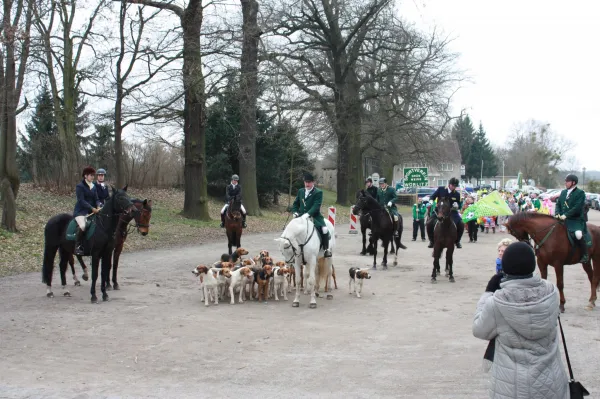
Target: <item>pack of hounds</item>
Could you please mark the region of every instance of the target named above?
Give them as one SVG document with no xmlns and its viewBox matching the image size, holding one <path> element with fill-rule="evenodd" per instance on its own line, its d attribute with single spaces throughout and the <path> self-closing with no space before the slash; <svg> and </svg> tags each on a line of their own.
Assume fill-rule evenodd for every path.
<svg viewBox="0 0 600 399">
<path fill-rule="evenodd" d="M 208 307 L 211 300 L 216 306 L 228 296 L 231 305 L 235 304 L 235 296 L 238 295 L 238 303 L 243 303 L 247 300 L 255 300 L 265 302 L 271 298 L 278 302 L 281 295 L 286 302 L 288 299 L 287 294 L 292 292 L 292 287 L 296 287 L 296 273 L 293 265 L 288 265 L 283 261 L 274 261 L 267 250 L 263 250 L 256 256 L 252 258 L 248 257 L 249 253 L 245 248 L 238 248 L 231 256 L 223 255 L 220 260 L 210 266 L 200 265 L 193 269 L 192 273 L 199 277 L 201 299 Z M 364 280 L 371 279 L 368 268 L 363 269 L 352 267 L 349 270 L 349 294 L 355 294 L 360 299 Z M 299 278 L 300 287 L 307 294 L 304 284 L 303 271 L 302 267 Z M 338 289 L 335 272 L 332 265 L 332 275 L 335 288 Z M 326 282 L 325 292 L 331 291 Z M 315 287 L 318 293 L 319 287 Z"/>
</svg>

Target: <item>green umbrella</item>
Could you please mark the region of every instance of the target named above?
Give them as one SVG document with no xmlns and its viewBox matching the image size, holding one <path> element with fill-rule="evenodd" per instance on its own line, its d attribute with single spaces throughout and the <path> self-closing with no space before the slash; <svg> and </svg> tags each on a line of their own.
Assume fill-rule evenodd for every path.
<svg viewBox="0 0 600 399">
<path fill-rule="evenodd" d="M 493 192 L 480 200 L 476 203 L 471 205 L 463 212 L 462 219 L 464 223 L 466 223 L 477 218 L 487 216 L 508 216 L 513 215 L 513 213 L 497 191 L 493 191 Z"/>
</svg>

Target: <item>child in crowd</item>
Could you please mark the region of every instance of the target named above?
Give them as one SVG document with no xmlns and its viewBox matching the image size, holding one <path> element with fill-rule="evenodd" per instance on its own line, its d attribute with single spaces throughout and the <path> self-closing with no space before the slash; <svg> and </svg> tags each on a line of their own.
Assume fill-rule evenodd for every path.
<svg viewBox="0 0 600 399">
<path fill-rule="evenodd" d="M 498 256 L 496 260 L 496 272 L 497 274 L 501 274 L 503 273 L 502 266 L 502 257 L 506 248 L 513 242 L 511 239 L 507 238 L 501 240 L 498 244 L 497 248 L 498 252 Z"/>
</svg>

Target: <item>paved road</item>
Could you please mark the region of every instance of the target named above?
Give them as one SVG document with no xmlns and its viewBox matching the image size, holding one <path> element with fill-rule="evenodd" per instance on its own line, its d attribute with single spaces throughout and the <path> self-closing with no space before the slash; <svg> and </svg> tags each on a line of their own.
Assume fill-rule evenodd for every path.
<svg viewBox="0 0 600 399">
<path fill-rule="evenodd" d="M 455 252 L 455 284 L 442 278 L 435 286 L 429 282 L 432 260 L 424 242 L 412 242 L 406 231 L 403 241 L 409 248 L 401 253 L 399 266 L 388 271 L 376 271 L 364 288 L 362 300 L 349 295 L 347 271 L 350 266 L 367 266 L 369 259 L 359 256 L 359 237 L 346 234 L 349 227 L 340 225 L 334 258 L 339 288 L 331 301 L 319 298 L 317 310 L 308 309 L 309 298 L 302 295 L 300 308 L 291 308 L 291 301 L 204 307 L 199 298 L 198 286 L 190 271 L 197 264 L 215 260 L 226 249 L 224 243 L 185 248 L 123 254 L 121 270 L 121 291 L 110 293 L 112 301 L 93 306 L 89 302 L 89 283 L 72 290 L 73 297 L 47 299 L 39 272 L 0 279 L 0 398 L 194 398 L 203 397 L 318 398 L 481 398 L 486 397 L 487 375 L 480 370 L 486 342 L 472 338 L 471 325 L 475 305 L 495 268 L 496 244 L 505 234 L 483 234 L 477 244 L 464 243 L 464 248 Z M 562 316 L 576 375 L 594 395 L 600 395 L 600 356 L 600 309 L 585 311 L 590 287 L 580 266 L 573 266 L 566 270 L 567 313 Z M 254 253 L 267 248 L 280 259 L 274 240 L 277 234 L 245 235 L 242 243 Z M 600 213 L 591 210 L 592 221 L 600 222 Z"/>
</svg>

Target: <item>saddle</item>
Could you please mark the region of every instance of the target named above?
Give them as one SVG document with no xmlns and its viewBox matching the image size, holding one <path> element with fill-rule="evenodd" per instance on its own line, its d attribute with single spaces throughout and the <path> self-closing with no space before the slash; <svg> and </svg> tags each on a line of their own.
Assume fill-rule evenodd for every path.
<svg viewBox="0 0 600 399">
<path fill-rule="evenodd" d="M 570 244 L 573 248 L 577 247 L 577 242 L 574 231 L 569 231 L 567 228 L 567 236 L 569 240 Z M 591 234 L 590 234 L 588 229 L 586 229 L 584 233 L 583 239 L 584 239 L 588 248 L 591 248 L 593 244 Z"/>
<path fill-rule="evenodd" d="M 81 243 L 85 246 L 85 241 L 89 241 L 93 235 L 95 231 L 96 225 L 95 221 L 93 217 L 88 217 L 86 220 L 86 226 L 85 231 L 86 233 L 84 239 L 84 243 Z M 77 233 L 78 229 L 78 225 L 75 219 L 72 219 L 67 227 L 66 236 L 67 241 L 76 241 Z"/>
</svg>

